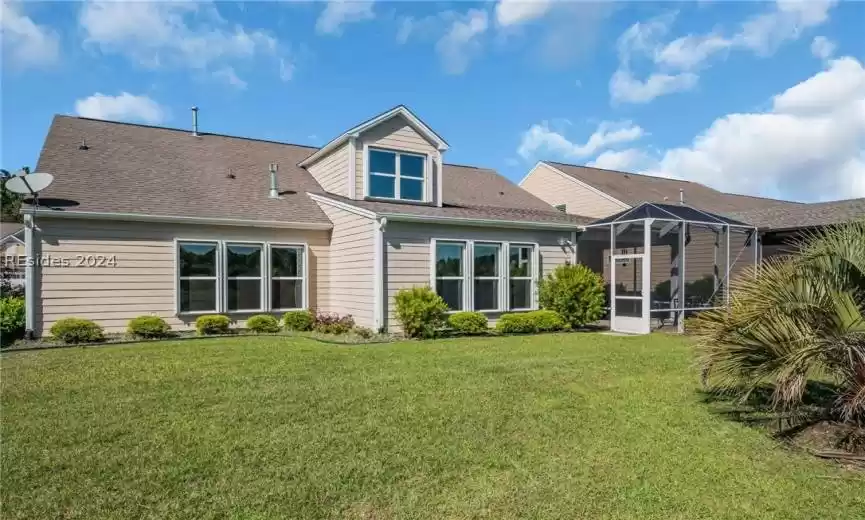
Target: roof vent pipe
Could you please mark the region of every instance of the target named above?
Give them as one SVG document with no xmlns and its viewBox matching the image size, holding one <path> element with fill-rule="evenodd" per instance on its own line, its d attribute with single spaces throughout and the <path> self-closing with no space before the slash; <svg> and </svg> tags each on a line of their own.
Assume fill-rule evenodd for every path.
<svg viewBox="0 0 865 520">
<path fill-rule="evenodd" d="M 192 113 L 192 136 L 199 136 L 198 127 L 198 110 L 199 110 L 197 106 L 193 106 L 191 109 Z"/>
<path fill-rule="evenodd" d="M 679 201 L 681 205 L 684 205 L 685 203 L 684 195 L 684 191 L 681 187 L 679 190 Z"/>
<path fill-rule="evenodd" d="M 269 198 L 279 198 L 279 194 L 276 177 L 276 173 L 278 169 L 278 163 L 270 163 L 269 167 L 270 179 L 270 187 Z"/>
</svg>

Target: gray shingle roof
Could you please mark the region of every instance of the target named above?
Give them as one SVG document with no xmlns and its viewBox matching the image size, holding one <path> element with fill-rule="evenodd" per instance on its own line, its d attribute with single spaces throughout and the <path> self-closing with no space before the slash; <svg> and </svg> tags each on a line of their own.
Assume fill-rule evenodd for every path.
<svg viewBox="0 0 865 520">
<path fill-rule="evenodd" d="M 795 207 L 802 203 L 742 195 L 724 193 L 695 182 L 574 165 L 548 161 L 544 162 L 572 177 L 585 183 L 631 206 L 635 206 L 642 202 L 666 202 L 674 204 L 679 202 L 679 189 L 683 190 L 685 202 L 694 207 L 707 211 L 721 214 L 774 206 Z"/>
<path fill-rule="evenodd" d="M 167 216 L 329 224 L 329 220 L 318 206 L 305 193 L 325 193 L 315 179 L 297 164 L 318 148 L 268 141 L 204 133 L 194 137 L 188 130 L 166 128 L 57 115 L 52 122 L 36 170 L 55 174 L 55 183 L 42 193 L 43 205 L 61 210 L 83 212 L 128 213 Z M 586 222 L 591 220 L 562 214 L 492 170 L 445 164 L 443 188 L 444 208 L 377 202 L 345 200 L 360 207 L 381 208 L 390 212 L 413 213 L 479 219 L 525 220 L 535 222 Z M 269 184 L 268 164 L 279 163 L 278 182 L 283 197 L 278 200 L 268 198 Z M 86 141 L 87 149 L 79 148 Z"/>
<path fill-rule="evenodd" d="M 762 229 L 771 230 L 782 230 L 823 226 L 842 223 L 854 220 L 865 219 L 865 198 L 807 204 L 792 207 L 788 206 L 760 208 L 730 214 L 730 216 L 750 223 Z"/>
</svg>

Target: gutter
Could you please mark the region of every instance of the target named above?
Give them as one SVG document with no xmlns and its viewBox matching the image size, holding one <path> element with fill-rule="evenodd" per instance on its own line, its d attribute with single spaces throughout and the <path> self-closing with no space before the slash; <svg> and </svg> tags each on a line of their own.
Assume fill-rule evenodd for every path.
<svg viewBox="0 0 865 520">
<path fill-rule="evenodd" d="M 96 220 L 147 222 L 178 223 L 251 227 L 281 228 L 315 230 L 331 230 L 334 226 L 330 223 L 247 220 L 224 218 L 191 217 L 185 216 L 140 214 L 134 213 L 93 212 L 63 211 L 39 209 L 35 211 L 27 211 L 27 214 L 34 214 L 42 217 Z"/>
<path fill-rule="evenodd" d="M 402 222 L 435 223 L 446 224 L 471 225 L 485 227 L 533 228 L 550 229 L 583 230 L 584 226 L 574 223 L 542 222 L 523 221 L 515 220 L 485 219 L 476 219 L 456 217 L 450 217 L 395 213 L 382 213 L 378 215 L 386 217 L 391 221 Z"/>
</svg>

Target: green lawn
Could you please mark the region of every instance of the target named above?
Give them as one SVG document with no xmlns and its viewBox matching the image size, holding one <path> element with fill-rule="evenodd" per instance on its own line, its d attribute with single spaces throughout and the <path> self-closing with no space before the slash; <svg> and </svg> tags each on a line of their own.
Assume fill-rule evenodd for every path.
<svg viewBox="0 0 865 520">
<path fill-rule="evenodd" d="M 660 519 L 735 518 L 862 518 L 865 514 L 865 477 L 785 449 L 760 431 L 722 418 L 701 403 L 687 340 L 663 335 L 627 338 L 592 334 L 486 338 L 340 347 L 305 339 L 269 337 L 208 340 L 3 354 L 2 364 L 2 518 L 355 518 L 376 519 L 431 518 L 656 518 Z"/>
</svg>

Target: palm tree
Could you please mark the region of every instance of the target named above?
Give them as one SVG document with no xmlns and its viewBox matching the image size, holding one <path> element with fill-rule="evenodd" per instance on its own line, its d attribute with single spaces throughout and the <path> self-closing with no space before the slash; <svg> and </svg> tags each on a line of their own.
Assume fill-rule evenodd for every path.
<svg viewBox="0 0 865 520">
<path fill-rule="evenodd" d="M 800 243 L 797 255 L 768 261 L 760 267 L 759 276 L 749 273 L 733 281 L 729 309 L 706 311 L 694 319 L 694 328 L 702 365 L 716 389 L 746 399 L 755 389 L 768 385 L 771 389 L 771 405 L 775 410 L 787 412 L 803 411 L 808 382 L 831 381 L 834 395 L 821 410 L 825 418 L 855 425 L 865 425 L 865 221 L 834 227 L 808 236 Z"/>
</svg>

